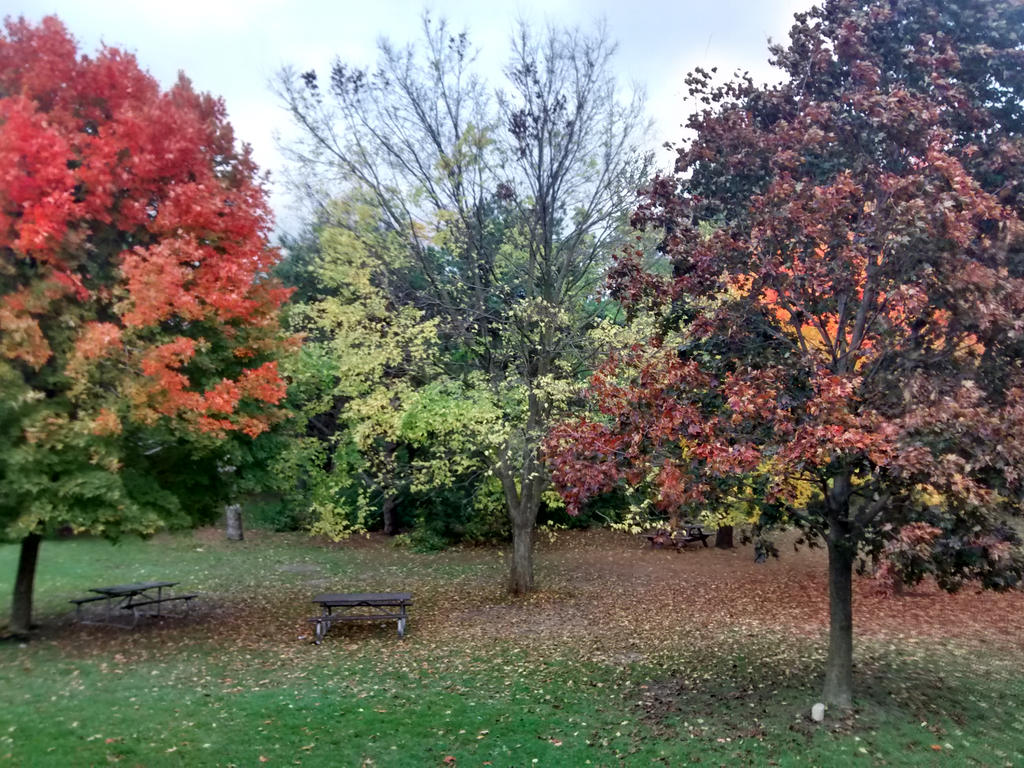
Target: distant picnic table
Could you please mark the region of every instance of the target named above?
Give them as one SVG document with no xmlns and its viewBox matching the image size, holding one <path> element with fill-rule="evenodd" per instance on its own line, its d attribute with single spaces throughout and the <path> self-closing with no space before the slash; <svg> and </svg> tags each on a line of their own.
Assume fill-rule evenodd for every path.
<svg viewBox="0 0 1024 768">
<path fill-rule="evenodd" d="M 76 619 L 83 623 L 108 624 L 118 626 L 126 626 L 115 617 L 131 615 L 131 628 L 136 626 L 140 616 L 156 616 L 167 615 L 162 612 L 162 608 L 166 603 L 179 601 L 184 603 L 187 609 L 192 601 L 199 594 L 165 594 L 164 590 L 175 586 L 180 582 L 172 581 L 151 581 L 91 588 L 88 591 L 96 594 L 86 597 L 73 599 L 68 602 L 75 604 Z M 96 603 L 102 610 L 102 619 L 93 618 L 82 612 L 82 606 Z"/>
<path fill-rule="evenodd" d="M 674 548 L 678 551 L 685 548 L 688 543 L 700 542 L 704 547 L 708 547 L 707 540 L 711 535 L 704 531 L 702 526 L 695 524 L 686 524 L 675 530 L 664 528 L 643 534 L 653 548 L 661 548 L 669 546 Z"/>
<path fill-rule="evenodd" d="M 407 609 L 412 603 L 412 594 L 407 592 L 395 592 L 393 593 L 326 593 L 315 596 L 311 602 L 321 605 L 321 614 L 310 619 L 314 626 L 314 641 L 318 646 L 333 623 L 355 621 L 378 621 L 397 620 L 399 638 L 404 637 L 407 618 Z"/>
</svg>

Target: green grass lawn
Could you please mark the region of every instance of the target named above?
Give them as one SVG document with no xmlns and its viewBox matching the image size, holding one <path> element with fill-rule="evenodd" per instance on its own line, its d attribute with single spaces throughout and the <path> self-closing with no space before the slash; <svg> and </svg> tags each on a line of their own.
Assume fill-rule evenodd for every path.
<svg viewBox="0 0 1024 768">
<path fill-rule="evenodd" d="M 987 652 L 953 642 L 914 644 L 912 652 L 879 638 L 858 644 L 858 711 L 854 717 L 815 727 L 806 716 L 819 687 L 822 640 L 780 630 L 684 636 L 661 632 L 651 640 L 615 630 L 619 605 L 597 606 L 610 620 L 566 627 L 548 624 L 544 616 L 574 615 L 577 602 L 593 603 L 609 592 L 606 582 L 589 592 L 583 576 L 595 572 L 604 550 L 574 554 L 569 565 L 558 547 L 539 553 L 539 577 L 553 588 L 535 599 L 515 602 L 501 595 L 502 560 L 496 551 L 480 550 L 424 555 L 375 544 L 325 548 L 302 536 L 265 534 L 233 547 L 212 536 L 191 534 L 116 545 L 87 540 L 43 543 L 37 587 L 40 638 L 29 644 L 0 644 L 0 765 L 303 765 L 360 766 L 865 765 L 1024 766 L 1024 674 L 1014 653 L 1000 646 Z M 67 601 L 90 586 L 169 576 L 204 594 L 194 617 L 150 623 L 134 631 L 66 623 Z M 393 626 L 335 626 L 321 647 L 308 643 L 309 596 L 326 584 L 349 590 L 409 587 L 416 599 L 407 639 L 399 642 Z M 0 611 L 8 612 L 15 547 L 0 548 Z M 675 559 L 665 567 L 682 568 L 700 561 Z M 636 586 L 620 575 L 623 591 Z"/>
</svg>

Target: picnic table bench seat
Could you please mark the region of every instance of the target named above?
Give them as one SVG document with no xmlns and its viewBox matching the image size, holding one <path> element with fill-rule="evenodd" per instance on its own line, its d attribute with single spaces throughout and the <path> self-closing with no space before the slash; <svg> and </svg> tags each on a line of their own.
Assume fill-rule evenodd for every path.
<svg viewBox="0 0 1024 768">
<path fill-rule="evenodd" d="M 700 542 L 704 547 L 708 547 L 707 539 L 711 536 L 699 525 L 687 525 L 677 530 L 662 529 L 647 533 L 645 537 L 653 548 L 659 548 L 665 546 L 672 546 L 678 551 L 690 543 Z"/>
<path fill-rule="evenodd" d="M 83 604 L 92 603 L 98 601 L 106 601 L 110 599 L 109 596 L 103 595 L 94 595 L 85 597 L 71 599 L 69 602 L 75 605 L 75 621 L 83 621 L 81 610 Z"/>
<path fill-rule="evenodd" d="M 69 602 L 79 606 L 86 603 L 109 599 L 109 597 L 105 595 L 95 595 L 86 597 L 70 599 Z"/>
<path fill-rule="evenodd" d="M 321 606 L 321 614 L 308 619 L 314 626 L 314 643 L 319 645 L 333 623 L 353 621 L 383 621 L 396 620 L 398 625 L 398 634 L 400 638 L 404 637 L 407 618 L 407 609 L 412 603 L 412 593 L 326 593 L 315 596 L 312 602 L 317 603 Z"/>
<path fill-rule="evenodd" d="M 115 620 L 120 611 L 130 611 L 132 617 L 130 626 L 135 628 L 141 615 L 163 616 L 162 608 L 163 604 L 177 601 L 184 602 L 187 611 L 193 599 L 199 597 L 198 593 L 178 594 L 164 593 L 165 589 L 175 586 L 178 582 L 152 581 L 93 588 L 90 591 L 96 594 L 69 600 L 75 607 L 75 619 L 84 623 L 98 623 L 126 627 L 125 623 Z M 105 610 L 102 618 L 82 616 L 82 605 L 101 602 Z M 156 606 L 155 612 L 142 612 L 140 608 Z"/>
<path fill-rule="evenodd" d="M 190 601 L 198 597 L 198 593 L 186 594 L 166 596 L 159 599 L 155 598 L 134 602 L 129 605 L 122 606 L 123 609 L 128 609 L 151 605 L 155 605 L 173 601 L 184 600 L 187 606 Z"/>
<path fill-rule="evenodd" d="M 183 601 L 185 606 L 185 614 L 190 613 L 191 601 L 199 596 L 196 592 L 190 594 L 160 596 L 159 598 L 149 598 L 141 600 L 134 600 L 131 602 L 120 606 L 122 610 L 131 610 L 133 618 L 133 627 L 137 624 L 140 617 L 146 615 L 164 616 L 165 615 L 183 615 L 181 614 L 166 614 L 162 612 L 161 607 L 166 603 L 177 601 Z M 157 606 L 156 613 L 139 611 L 139 609 L 146 606 Z"/>
</svg>

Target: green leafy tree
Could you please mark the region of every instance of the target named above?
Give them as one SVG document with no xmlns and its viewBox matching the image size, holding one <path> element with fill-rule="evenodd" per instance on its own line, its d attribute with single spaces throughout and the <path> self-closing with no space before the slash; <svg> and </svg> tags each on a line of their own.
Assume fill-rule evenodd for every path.
<svg viewBox="0 0 1024 768">
<path fill-rule="evenodd" d="M 645 133 L 641 96 L 623 104 L 609 66 L 614 50 L 603 29 L 593 34 L 553 29 L 539 36 L 522 26 L 513 41 L 505 90 L 493 95 L 472 71 L 473 57 L 468 37 L 425 19 L 423 46 L 400 49 L 382 41 L 377 68 L 371 73 L 336 62 L 325 84 L 313 73 L 282 72 L 279 89 L 302 134 L 289 149 L 304 178 L 337 183 L 338 192 L 360 188 L 381 212 L 383 225 L 401 247 L 381 283 L 394 307 L 414 307 L 436 325 L 446 392 L 459 390 L 502 416 L 485 441 L 468 449 L 483 456 L 502 487 L 513 535 L 510 589 L 523 593 L 533 587 L 532 548 L 534 528 L 548 478 L 538 448 L 553 416 L 560 413 L 593 354 L 585 335 L 600 307 L 600 279 L 612 251 L 625 240 L 625 213 L 650 164 L 639 148 Z"/>
<path fill-rule="evenodd" d="M 10 629 L 17 635 L 29 632 L 36 560 L 41 537 L 62 528 L 114 538 L 125 533 L 146 534 L 204 516 L 210 507 L 183 503 L 200 484 L 218 488 L 215 472 L 198 470 L 197 456 L 233 433 L 256 437 L 280 417 L 277 405 L 285 393 L 275 359 L 283 347 L 276 313 L 288 292 L 266 277 L 275 259 L 266 238 L 270 222 L 263 190 L 247 149 L 238 150 L 221 101 L 194 92 L 184 76 L 166 92 L 126 53 L 107 47 L 91 58 L 80 54 L 64 27 L 51 16 L 37 26 L 9 20 L 0 36 L 0 452 L 0 531 L 21 546 Z"/>
<path fill-rule="evenodd" d="M 368 513 L 380 509 L 386 534 L 397 532 L 396 508 L 404 495 L 449 486 L 466 473 L 479 473 L 482 456 L 479 448 L 497 417 L 488 400 L 481 401 L 471 386 L 444 378 L 438 364 L 440 357 L 439 321 L 412 305 L 396 305 L 387 286 L 392 274 L 408 257 L 400 234 L 388 229 L 379 209 L 365 199 L 354 197 L 333 204 L 335 225 L 322 229 L 319 253 L 310 269 L 323 295 L 319 300 L 294 306 L 291 311 L 292 324 L 309 339 L 303 354 L 307 368 L 301 379 L 312 384 L 305 413 L 334 458 L 327 472 L 340 489 L 348 489 L 348 504 L 320 508 L 312 530 L 337 537 L 362 527 Z"/>
</svg>

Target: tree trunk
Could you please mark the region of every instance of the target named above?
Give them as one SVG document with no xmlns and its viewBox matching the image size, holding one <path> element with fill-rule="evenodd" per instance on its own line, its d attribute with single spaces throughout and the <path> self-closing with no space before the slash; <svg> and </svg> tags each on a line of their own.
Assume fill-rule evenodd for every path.
<svg viewBox="0 0 1024 768">
<path fill-rule="evenodd" d="M 509 591 L 513 594 L 525 594 L 533 590 L 534 586 L 533 573 L 533 563 L 532 559 L 534 526 L 532 522 L 528 525 L 519 525 L 514 520 L 512 528 L 513 535 L 512 556 L 509 583 Z"/>
<path fill-rule="evenodd" d="M 229 541 L 242 541 L 244 537 L 242 521 L 242 505 L 236 504 L 225 505 L 226 525 L 226 536 Z"/>
<path fill-rule="evenodd" d="M 826 664 L 823 700 L 827 706 L 845 710 L 852 708 L 853 690 L 852 584 L 853 554 L 847 541 L 839 540 L 830 532 L 828 546 L 828 557 L 830 616 L 829 652 Z"/>
<path fill-rule="evenodd" d="M 899 573 L 893 573 L 892 578 L 892 585 L 893 595 L 898 596 L 903 596 L 906 592 L 906 585 Z"/>
<path fill-rule="evenodd" d="M 545 411 L 537 392 L 531 388 L 528 393 L 528 403 L 529 407 L 517 483 L 511 468 L 510 453 L 506 454 L 505 460 L 496 468 L 496 474 L 501 481 L 511 524 L 513 538 L 512 557 L 509 579 L 509 592 L 516 595 L 530 592 L 534 589 L 533 556 L 534 531 L 541 502 L 541 495 L 547 483 L 540 455 L 538 437 L 546 432 Z M 537 361 L 537 372 L 539 376 L 544 376 L 550 365 L 542 355 Z"/>
<path fill-rule="evenodd" d="M 541 474 L 541 468 L 536 447 L 527 446 L 523 451 L 523 461 L 518 484 L 506 465 L 495 471 L 501 481 L 512 529 L 512 562 L 509 571 L 509 591 L 514 595 L 523 595 L 534 589 L 534 529 L 537 525 L 537 515 L 541 508 L 541 496 L 545 481 Z"/>
<path fill-rule="evenodd" d="M 396 521 L 397 496 L 390 494 L 384 497 L 382 505 L 383 531 L 386 535 L 393 536 L 397 532 Z"/>
<path fill-rule="evenodd" d="M 715 546 L 716 548 L 725 549 L 730 549 L 734 547 L 733 525 L 723 525 L 718 528 L 716 533 Z"/>
<path fill-rule="evenodd" d="M 31 628 L 34 585 L 34 580 L 41 538 L 39 534 L 31 533 L 22 540 L 14 589 L 9 630 L 12 635 L 18 638 L 27 639 Z"/>
<path fill-rule="evenodd" d="M 522 473 L 521 492 L 517 489 L 517 485 L 511 474 L 504 470 L 497 473 L 502 482 L 511 525 L 513 541 L 509 580 L 509 591 L 513 594 L 526 594 L 534 589 L 533 566 L 533 551 L 534 531 L 540 504 L 540 482 L 535 478 L 530 478 L 527 470 Z"/>
<path fill-rule="evenodd" d="M 540 504 L 540 489 L 537 481 L 528 479 L 527 473 L 523 471 L 522 492 L 512 499 L 508 499 L 508 491 L 516 491 L 514 482 L 506 486 L 506 497 L 513 536 L 512 555 L 509 579 L 509 592 L 516 595 L 529 593 L 534 587 L 533 564 L 533 547 L 535 526 Z"/>
</svg>

